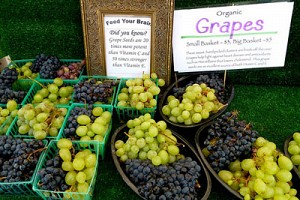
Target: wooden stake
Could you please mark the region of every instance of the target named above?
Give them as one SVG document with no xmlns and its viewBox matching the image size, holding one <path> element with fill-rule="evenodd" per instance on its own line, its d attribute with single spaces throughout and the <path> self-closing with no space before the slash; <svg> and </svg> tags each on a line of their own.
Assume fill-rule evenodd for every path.
<svg viewBox="0 0 300 200">
<path fill-rule="evenodd" d="M 177 77 L 177 73 L 175 73 L 175 83 L 177 88 L 178 88 L 178 84 L 177 79 L 178 81 Z"/>
<path fill-rule="evenodd" d="M 225 90 L 226 82 L 227 70 L 225 70 L 224 75 L 224 88 Z"/>
</svg>

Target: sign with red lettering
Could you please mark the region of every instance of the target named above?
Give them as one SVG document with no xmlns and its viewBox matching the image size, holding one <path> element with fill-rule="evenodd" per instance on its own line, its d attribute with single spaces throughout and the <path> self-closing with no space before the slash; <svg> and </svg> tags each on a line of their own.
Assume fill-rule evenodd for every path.
<svg viewBox="0 0 300 200">
<path fill-rule="evenodd" d="M 273 3 L 255 4 L 193 9 L 183 10 L 176 10 L 174 15 L 173 34 L 173 49 L 174 71 L 181 72 L 210 71 L 237 69 L 271 67 L 280 67 L 284 66 L 290 26 L 293 8 L 293 2 L 279 2 Z"/>
</svg>

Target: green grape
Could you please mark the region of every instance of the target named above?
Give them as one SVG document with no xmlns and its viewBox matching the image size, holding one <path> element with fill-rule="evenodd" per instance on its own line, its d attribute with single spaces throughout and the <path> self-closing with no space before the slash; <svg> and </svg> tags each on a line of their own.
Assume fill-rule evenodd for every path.
<svg viewBox="0 0 300 200">
<path fill-rule="evenodd" d="M 284 194 L 284 190 L 280 187 L 276 186 L 274 188 L 274 195 L 283 195 Z"/>
<path fill-rule="evenodd" d="M 168 104 L 169 108 L 172 109 L 178 107 L 179 103 L 180 103 L 178 99 L 172 99 Z"/>
<path fill-rule="evenodd" d="M 22 124 L 18 129 L 18 131 L 20 134 L 24 134 L 28 133 L 29 129 L 30 131 L 30 126 L 26 124 Z"/>
<path fill-rule="evenodd" d="M 137 102 L 135 107 L 137 110 L 141 110 L 145 108 L 143 107 L 145 107 L 143 102 Z"/>
<path fill-rule="evenodd" d="M 185 120 L 184 119 L 184 124 L 187 125 L 192 125 L 193 123 L 191 116 L 190 118 L 189 118 Z"/>
<path fill-rule="evenodd" d="M 17 110 L 18 105 L 16 101 L 14 100 L 8 100 L 6 104 L 6 107 L 9 112 L 11 112 L 15 110 Z"/>
<path fill-rule="evenodd" d="M 144 131 L 149 129 L 151 124 L 149 121 L 146 121 L 142 122 L 140 126 L 142 128 L 140 129 Z"/>
<path fill-rule="evenodd" d="M 191 119 L 194 124 L 195 122 L 195 124 L 200 122 L 202 119 L 202 117 L 200 113 L 195 113 L 193 114 Z"/>
<path fill-rule="evenodd" d="M 84 183 L 86 180 L 86 174 L 83 172 L 81 171 L 77 173 L 76 177 L 76 181 L 79 183 Z"/>
<path fill-rule="evenodd" d="M 260 195 L 266 192 L 267 188 L 267 186 L 261 179 L 257 178 L 257 180 L 256 178 L 253 186 L 254 191 L 258 193 Z"/>
<path fill-rule="evenodd" d="M 38 140 L 42 140 L 46 138 L 47 136 L 47 135 L 46 131 L 42 130 L 37 130 L 39 131 L 34 131 L 33 134 L 34 138 Z"/>
<path fill-rule="evenodd" d="M 97 159 L 96 154 L 92 153 L 93 154 L 89 154 L 89 155 L 85 157 L 85 165 L 87 168 L 92 167 L 94 167 L 96 165 Z"/>
<path fill-rule="evenodd" d="M 125 154 L 120 157 L 120 161 L 125 162 L 128 158 L 129 157 Z"/>
<path fill-rule="evenodd" d="M 284 193 L 288 193 L 290 189 L 290 187 L 289 183 L 285 182 L 277 181 L 276 184 L 277 187 L 282 188 L 282 189 Z"/>
<path fill-rule="evenodd" d="M 168 145 L 167 150 L 169 154 L 174 156 L 178 155 L 180 150 L 179 150 L 178 146 L 171 144 L 172 145 Z"/>
<path fill-rule="evenodd" d="M 90 117 L 87 115 L 81 115 L 77 117 L 77 120 L 78 124 L 82 125 L 86 125 L 90 123 L 91 121 Z"/>
<path fill-rule="evenodd" d="M 167 164 L 169 160 L 169 155 L 167 151 L 165 150 L 160 150 L 158 153 L 158 155 L 161 159 L 161 164 Z"/>
<path fill-rule="evenodd" d="M 173 135 L 168 135 L 168 137 L 166 137 L 166 142 L 169 144 L 176 144 L 177 142 L 177 138 Z"/>
<path fill-rule="evenodd" d="M 150 143 L 148 144 L 150 149 L 155 151 L 158 150 L 158 144 L 155 140 L 153 143 Z"/>
<path fill-rule="evenodd" d="M 157 166 L 162 164 L 162 160 L 160 156 L 156 155 L 157 156 L 152 157 L 151 161 L 154 166 Z"/>
<path fill-rule="evenodd" d="M 149 136 L 145 137 L 146 144 L 147 142 L 149 144 L 154 142 L 154 138 L 150 136 Z"/>
<path fill-rule="evenodd" d="M 62 169 L 65 171 L 73 171 L 74 170 L 72 162 L 68 161 L 64 161 L 62 164 Z"/>
<path fill-rule="evenodd" d="M 142 160 L 148 159 L 147 158 L 147 152 L 143 151 L 140 151 L 138 155 L 138 158 Z"/>
<path fill-rule="evenodd" d="M 85 149 L 82 151 L 80 151 L 84 153 L 84 157 L 88 156 L 92 154 L 93 154 L 91 150 L 89 149 Z"/>
<path fill-rule="evenodd" d="M 300 143 L 300 132 L 295 132 L 294 134 L 293 132 L 293 137 L 294 141 L 296 141 L 299 145 Z"/>
<path fill-rule="evenodd" d="M 292 163 L 295 165 L 300 165 L 300 155 L 292 155 L 291 158 Z"/>
<path fill-rule="evenodd" d="M 264 165 L 262 166 L 265 172 L 265 173 L 273 175 L 277 173 L 279 170 L 279 168 L 276 162 L 272 161 L 266 161 L 262 164 Z"/>
<path fill-rule="evenodd" d="M 118 149 L 123 147 L 124 143 L 125 142 L 121 140 L 117 140 L 115 143 L 115 148 Z"/>
<path fill-rule="evenodd" d="M 250 188 L 248 187 L 241 187 L 239 191 L 240 194 L 245 197 L 247 194 L 250 194 Z"/>
<path fill-rule="evenodd" d="M 76 134 L 81 137 L 86 135 L 88 131 L 88 130 L 87 126 L 78 126 L 76 130 Z"/>
<path fill-rule="evenodd" d="M 229 164 L 229 170 L 232 172 L 241 171 L 242 170 L 241 166 L 241 162 L 238 160 L 236 160 L 232 162 Z"/>
<path fill-rule="evenodd" d="M 103 112 L 103 108 L 101 107 L 94 107 L 92 111 L 93 116 L 97 116 L 95 117 L 101 116 Z"/>
<path fill-rule="evenodd" d="M 259 169 L 255 172 L 257 173 L 254 175 L 258 178 L 263 180 L 265 175 L 263 171 Z"/>
<path fill-rule="evenodd" d="M 132 153 L 133 152 L 135 154 L 137 154 L 139 152 L 139 148 L 138 145 L 134 144 L 135 145 L 132 145 L 130 149 Z"/>
<path fill-rule="evenodd" d="M 271 156 L 273 152 L 272 150 L 265 146 L 262 146 L 264 147 L 260 147 L 257 151 L 256 154 L 258 157 Z"/>
<path fill-rule="evenodd" d="M 171 109 L 168 105 L 164 105 L 162 108 L 162 113 L 165 115 L 169 116 L 171 113 Z"/>
<path fill-rule="evenodd" d="M 98 123 L 94 123 L 91 125 L 91 129 L 95 134 L 104 136 L 106 132 L 107 128 L 106 126 Z"/>
<path fill-rule="evenodd" d="M 149 127 L 149 136 L 154 137 L 156 137 L 158 134 L 158 128 L 156 126 L 152 125 Z"/>
<path fill-rule="evenodd" d="M 131 159 L 136 159 L 138 157 L 138 153 L 135 153 L 131 151 L 130 150 L 127 154 L 128 158 Z"/>
<path fill-rule="evenodd" d="M 83 160 L 86 155 L 83 151 L 81 151 L 79 152 L 75 155 L 75 158 L 83 158 Z"/>
<path fill-rule="evenodd" d="M 294 141 L 292 141 L 296 143 L 296 144 L 289 144 L 288 149 L 289 154 L 294 155 L 300 154 L 300 146 Z"/>
<path fill-rule="evenodd" d="M 206 119 L 209 118 L 210 114 L 209 115 L 209 111 L 204 108 L 203 110 L 202 108 L 201 114 L 200 112 L 202 119 Z"/>
<path fill-rule="evenodd" d="M 166 122 L 162 120 L 161 120 L 157 122 L 156 125 L 158 129 L 158 130 L 162 131 L 166 130 L 167 126 Z"/>
<path fill-rule="evenodd" d="M 151 148 L 147 153 L 147 157 L 149 160 L 153 160 L 151 159 L 155 156 L 157 156 L 157 152 L 155 150 L 151 150 Z"/>
<path fill-rule="evenodd" d="M 278 180 L 282 182 L 287 182 L 291 181 L 292 177 L 292 176 L 291 172 L 285 169 L 281 169 L 275 174 L 277 175 L 275 175 Z"/>
<path fill-rule="evenodd" d="M 88 193 L 89 189 L 89 184 L 86 182 L 82 182 L 84 183 L 78 183 L 77 187 L 77 191 L 80 193 Z"/>
<path fill-rule="evenodd" d="M 35 111 L 33 110 L 27 110 L 24 114 L 25 121 L 26 120 L 28 120 L 29 121 L 35 118 Z"/>
<path fill-rule="evenodd" d="M 64 148 L 71 149 L 72 147 L 72 143 L 69 139 L 63 138 L 62 138 L 58 140 L 57 145 L 57 146 L 59 149 Z"/>
<path fill-rule="evenodd" d="M 221 170 L 218 172 L 218 176 L 226 183 L 229 183 L 227 182 L 233 179 L 233 175 L 232 172 L 231 172 L 227 170 Z"/>
<path fill-rule="evenodd" d="M 283 155 L 280 155 L 277 161 L 279 166 L 279 168 L 284 169 L 289 171 L 292 170 L 293 166 L 293 164 L 291 160 L 287 157 Z"/>
<path fill-rule="evenodd" d="M 55 127 L 50 127 L 48 131 L 50 136 L 53 137 L 57 137 L 59 132 L 57 128 Z"/>
<path fill-rule="evenodd" d="M 91 180 L 93 178 L 95 171 L 95 167 L 88 167 L 90 168 L 85 168 L 83 172 L 84 172 L 86 176 L 86 180 Z"/>
<path fill-rule="evenodd" d="M 55 84 L 50 84 L 46 87 L 48 87 L 48 91 L 53 94 L 57 94 L 59 89 L 57 85 Z"/>
<path fill-rule="evenodd" d="M 146 144 L 146 142 L 144 138 L 139 138 L 138 140 L 137 138 L 136 145 L 140 148 L 138 149 L 142 149 Z"/>
<path fill-rule="evenodd" d="M 65 179 L 66 184 L 71 186 L 76 184 L 76 177 L 77 173 L 74 171 L 70 171 L 66 174 Z"/>
<path fill-rule="evenodd" d="M 73 162 L 73 166 L 75 170 L 79 171 L 83 169 L 84 169 L 85 165 L 85 162 L 83 158 L 74 158 Z"/>
<path fill-rule="evenodd" d="M 172 163 L 176 161 L 176 156 L 174 156 L 170 154 L 169 157 L 169 163 Z"/>
<path fill-rule="evenodd" d="M 248 171 L 252 168 L 255 167 L 255 161 L 252 159 L 245 159 L 241 162 L 241 166 L 243 170 Z"/>
<path fill-rule="evenodd" d="M 69 149 L 65 148 L 61 148 L 59 151 L 59 155 L 62 159 L 64 161 L 71 161 L 72 159 L 71 153 Z"/>
</svg>

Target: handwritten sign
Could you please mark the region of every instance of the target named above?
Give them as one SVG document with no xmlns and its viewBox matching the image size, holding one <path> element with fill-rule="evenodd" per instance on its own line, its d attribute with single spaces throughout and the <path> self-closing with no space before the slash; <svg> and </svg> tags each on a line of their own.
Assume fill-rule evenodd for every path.
<svg viewBox="0 0 300 200">
<path fill-rule="evenodd" d="M 150 73 L 151 41 L 151 16 L 121 15 L 105 15 L 104 19 L 105 39 L 106 72 L 108 76 L 115 76 L 120 78 L 125 77 L 140 77 L 144 73 Z"/>
<path fill-rule="evenodd" d="M 284 66 L 286 52 L 290 25 L 293 8 L 293 2 L 280 2 L 276 3 L 255 4 L 234 6 L 206 8 L 186 10 L 176 10 L 174 15 L 173 44 L 174 70 L 180 72 L 210 71 L 249 68 L 274 67 L 280 67 Z"/>
</svg>

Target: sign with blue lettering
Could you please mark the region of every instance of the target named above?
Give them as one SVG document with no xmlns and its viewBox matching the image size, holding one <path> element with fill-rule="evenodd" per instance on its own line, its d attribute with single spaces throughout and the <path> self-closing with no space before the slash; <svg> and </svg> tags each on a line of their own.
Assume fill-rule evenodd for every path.
<svg viewBox="0 0 300 200">
<path fill-rule="evenodd" d="M 211 71 L 237 69 L 271 67 L 280 67 L 284 66 L 290 26 L 293 8 L 293 2 L 279 2 L 275 3 L 254 4 L 194 9 L 182 10 L 176 10 L 174 14 L 173 35 L 173 49 L 174 71 L 181 72 Z"/>
</svg>

